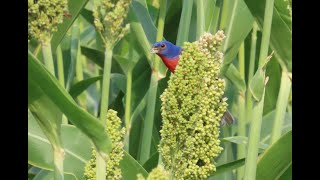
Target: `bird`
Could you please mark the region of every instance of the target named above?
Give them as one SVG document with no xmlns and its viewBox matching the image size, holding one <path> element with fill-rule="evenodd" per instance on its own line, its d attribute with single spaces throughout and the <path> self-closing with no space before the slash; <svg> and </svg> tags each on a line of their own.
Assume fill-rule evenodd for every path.
<svg viewBox="0 0 320 180">
<path fill-rule="evenodd" d="M 174 73 L 179 61 L 179 56 L 183 50 L 180 46 L 175 45 L 169 41 L 163 40 L 164 41 L 160 41 L 153 44 L 151 49 L 151 53 L 156 54 L 158 55 L 169 70 L 173 73 Z M 224 114 L 222 118 L 221 125 L 225 125 L 226 124 L 230 125 L 234 123 L 236 121 L 235 120 L 231 113 L 230 113 L 228 109 Z"/>
</svg>

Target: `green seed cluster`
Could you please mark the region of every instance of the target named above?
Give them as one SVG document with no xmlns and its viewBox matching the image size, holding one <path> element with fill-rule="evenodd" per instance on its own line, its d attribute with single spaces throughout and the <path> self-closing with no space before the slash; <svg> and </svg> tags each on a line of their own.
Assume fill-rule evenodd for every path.
<svg viewBox="0 0 320 180">
<path fill-rule="evenodd" d="M 132 0 L 103 0 L 100 5 L 98 5 L 95 9 L 93 13 L 94 19 L 94 23 L 97 30 L 99 32 L 103 35 L 104 40 L 107 47 L 113 47 L 129 30 L 129 26 L 128 24 L 123 27 L 125 19 L 127 15 L 131 1 Z"/>
<path fill-rule="evenodd" d="M 159 167 L 154 168 L 149 174 L 147 178 L 147 180 L 170 180 L 170 176 L 169 172 L 165 170 L 162 166 L 157 166 Z M 145 178 L 140 174 L 137 175 L 137 180 L 145 180 Z"/>
<path fill-rule="evenodd" d="M 112 150 L 108 157 L 108 159 L 106 162 L 106 179 L 111 180 L 116 180 L 121 179 L 121 170 L 119 167 L 120 162 L 122 159 L 124 155 L 123 146 L 124 146 L 123 142 L 123 138 L 125 133 L 125 128 L 121 128 L 121 119 L 117 116 L 117 112 L 111 109 L 109 109 L 107 115 L 107 127 L 106 129 L 112 143 Z M 86 180 L 95 180 L 96 178 L 96 150 L 92 149 L 92 157 L 85 167 L 85 170 L 84 175 Z"/>
<path fill-rule="evenodd" d="M 177 179 L 206 179 L 210 173 L 215 171 L 214 158 L 220 154 L 223 148 L 220 145 L 219 135 L 220 131 L 219 126 L 224 113 L 227 109 L 226 98 L 223 97 L 225 85 L 224 80 L 219 77 L 219 72 L 221 67 L 223 54 L 217 50 L 225 37 L 223 31 L 219 31 L 214 35 L 205 33 L 198 41 L 184 44 L 182 53 L 179 58 L 179 64 L 168 82 L 168 87 L 161 96 L 162 105 L 161 106 L 161 113 L 163 121 L 163 126 L 161 130 L 161 141 L 159 147 L 159 151 L 162 157 L 166 170 L 170 170 Z"/>
<path fill-rule="evenodd" d="M 28 39 L 33 38 L 34 38 L 40 41 L 44 41 L 46 42 L 49 40 L 51 33 L 57 31 L 57 25 L 63 22 L 64 13 L 67 9 L 67 0 L 28 0 Z"/>
</svg>

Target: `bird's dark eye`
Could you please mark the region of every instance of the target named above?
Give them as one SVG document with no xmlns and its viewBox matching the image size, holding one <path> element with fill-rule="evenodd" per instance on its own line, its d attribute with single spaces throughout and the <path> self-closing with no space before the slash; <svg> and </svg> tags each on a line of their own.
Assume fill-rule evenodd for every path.
<svg viewBox="0 0 320 180">
<path fill-rule="evenodd" d="M 161 44 L 161 48 L 165 48 L 167 46 L 165 44 Z"/>
</svg>

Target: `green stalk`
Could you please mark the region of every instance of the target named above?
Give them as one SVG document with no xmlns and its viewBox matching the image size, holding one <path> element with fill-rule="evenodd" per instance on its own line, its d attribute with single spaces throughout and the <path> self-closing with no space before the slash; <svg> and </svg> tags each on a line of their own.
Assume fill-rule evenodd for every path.
<svg viewBox="0 0 320 180">
<path fill-rule="evenodd" d="M 234 19 L 236 14 L 236 10 L 238 6 L 239 2 L 239 0 L 234 0 L 233 6 L 230 19 L 229 18 L 229 23 L 227 27 L 226 37 L 223 47 L 223 52 L 226 52 L 231 39 L 231 30 L 233 26 L 234 22 Z M 222 16 L 225 18 L 221 21 L 221 27 L 224 27 L 223 24 L 226 23 L 227 19 L 226 20 L 226 15 Z M 224 14 L 227 10 L 226 10 L 228 5 L 226 4 L 224 4 L 223 11 Z M 229 1 L 225 1 L 224 3 L 225 3 Z"/>
<path fill-rule="evenodd" d="M 57 180 L 64 180 L 64 176 L 63 172 L 64 172 L 63 166 L 64 156 L 64 152 L 63 148 L 54 146 L 53 149 L 53 153 L 54 171 L 54 179 Z M 50 39 L 42 42 L 42 51 L 43 55 L 44 63 L 46 67 L 49 71 L 51 73 L 55 76 L 55 72 L 52 54 Z M 60 138 L 60 137 L 61 136 L 57 137 Z"/>
<path fill-rule="evenodd" d="M 131 117 L 130 113 L 131 109 L 131 99 L 132 81 L 132 70 L 131 66 L 128 70 L 127 74 L 126 91 L 126 99 L 125 112 L 125 116 L 126 134 L 124 142 L 125 140 L 125 145 L 124 149 L 128 152 L 129 152 L 129 141 L 131 126 L 130 117 Z M 130 58 L 133 58 L 131 57 L 133 56 L 129 55 Z M 132 48 L 130 48 L 130 51 L 132 51 Z"/>
<path fill-rule="evenodd" d="M 37 57 L 40 51 L 41 47 L 42 47 L 40 43 L 39 43 L 33 53 L 35 57 Z"/>
<path fill-rule="evenodd" d="M 249 65 L 248 80 L 248 87 L 254 74 L 255 64 L 256 47 L 257 37 L 257 32 L 258 26 L 256 22 L 254 21 L 253 25 L 253 29 L 251 39 L 250 57 Z M 250 91 L 247 91 L 246 94 L 246 116 L 247 122 L 251 119 L 250 117 L 252 109 L 253 102 L 252 101 L 252 95 Z"/>
<path fill-rule="evenodd" d="M 220 23 L 221 18 L 220 17 L 222 4 L 222 0 L 217 0 L 216 3 L 214 10 L 214 12 L 213 16 L 209 29 L 209 31 L 213 34 L 217 31 Z"/>
<path fill-rule="evenodd" d="M 147 102 L 146 117 L 144 122 L 143 131 L 142 141 L 140 151 L 140 163 L 144 163 L 145 162 L 149 159 L 150 155 L 151 142 L 152 138 L 152 134 L 154 119 L 154 115 L 156 102 L 156 98 L 158 86 L 158 70 L 160 61 L 160 57 L 155 57 L 154 62 L 152 69 L 152 72 L 150 85 L 148 93 Z M 167 0 L 164 0 L 160 1 L 160 10 L 157 30 L 158 28 L 157 34 L 156 41 L 159 41 L 163 39 L 164 24 L 165 20 L 166 10 L 167 4 Z"/>
<path fill-rule="evenodd" d="M 199 39 L 200 37 L 204 32 L 205 25 L 204 8 L 204 4 L 203 6 L 204 1 L 202 0 L 198 0 L 196 1 L 197 5 L 197 27 L 196 38 Z"/>
<path fill-rule="evenodd" d="M 50 40 L 46 40 L 42 42 L 42 52 L 45 66 L 49 71 L 50 72 L 55 76 L 55 70 L 53 60 L 51 46 Z"/>
<path fill-rule="evenodd" d="M 253 103 L 252 119 L 251 124 L 249 138 L 247 156 L 245 164 L 245 169 L 244 180 L 255 180 L 256 176 L 256 172 L 258 155 L 258 150 L 262 120 L 265 90 L 264 86 L 261 100 Z M 268 0 L 266 2 L 263 27 L 262 38 L 259 60 L 259 67 L 258 71 L 262 70 L 267 60 L 268 51 L 270 38 L 272 20 L 273 12 L 274 0 Z M 262 75 L 265 76 L 265 74 Z"/>
<path fill-rule="evenodd" d="M 227 163 L 232 161 L 233 159 L 232 144 L 229 142 L 225 142 L 224 145 L 225 145 L 224 148 L 225 154 L 224 152 L 222 159 L 223 157 L 223 164 Z M 225 126 L 223 128 L 223 137 L 230 137 L 231 135 L 231 127 Z M 232 172 L 227 172 L 226 173 L 225 172 L 223 176 L 224 178 L 222 179 L 232 179 Z"/>
<path fill-rule="evenodd" d="M 245 164 L 245 169 L 244 180 L 255 180 L 256 174 L 257 163 L 258 155 L 258 146 L 260 138 L 261 127 L 263 110 L 264 96 L 265 88 L 263 92 L 262 99 L 258 102 L 254 102 L 252 113 L 252 118 L 249 137 L 248 149 Z"/>
<path fill-rule="evenodd" d="M 64 73 L 63 60 L 63 56 L 61 46 L 59 45 L 58 44 L 56 52 L 57 54 L 57 66 L 58 78 L 59 82 L 63 88 L 64 86 L 65 88 Z"/>
<path fill-rule="evenodd" d="M 245 98 L 245 91 L 241 91 L 239 92 L 238 101 L 239 112 L 238 125 L 238 135 L 241 136 L 246 136 L 246 120 L 245 103 L 246 105 Z M 240 46 L 239 53 L 238 58 L 239 56 L 239 71 L 242 79 L 243 78 L 244 80 L 245 76 L 245 53 L 244 42 L 242 42 Z M 245 157 L 245 146 L 239 144 L 237 148 L 237 158 L 240 159 Z M 243 176 L 244 172 L 244 168 L 243 167 L 239 167 L 237 171 L 237 179 L 241 180 Z"/>
<path fill-rule="evenodd" d="M 131 128 L 131 100 L 132 82 L 132 73 L 134 66 L 135 65 L 130 64 L 127 72 L 126 91 L 126 97 L 125 114 L 125 118 L 126 134 L 124 138 L 124 147 L 125 151 L 129 152 L 129 143 Z M 133 47 L 130 47 L 129 50 L 129 60 L 133 60 Z M 134 40 L 132 36 L 130 36 L 130 44 L 134 44 Z M 130 31 L 132 32 L 132 27 L 130 27 Z"/>
<path fill-rule="evenodd" d="M 83 80 L 83 60 L 84 58 L 81 53 L 80 38 L 80 32 L 82 31 L 83 27 L 82 22 L 78 20 L 74 23 L 78 23 L 79 27 L 78 39 L 77 55 L 76 66 L 76 70 L 75 75 L 76 73 L 76 79 L 78 82 Z M 81 107 L 85 109 L 86 109 L 86 91 L 85 91 L 78 96 L 78 101 Z"/>
<path fill-rule="evenodd" d="M 54 166 L 54 180 L 63 180 L 64 178 L 63 164 L 64 158 L 64 152 L 63 148 L 59 147 L 53 147 Z"/>
<path fill-rule="evenodd" d="M 288 76 L 287 72 L 284 70 L 282 70 L 281 82 L 280 87 L 277 103 L 276 107 L 275 118 L 272 131 L 271 139 L 271 143 L 273 143 L 277 141 L 281 136 L 281 132 L 282 126 L 284 120 L 286 109 L 288 102 L 291 86 L 291 81 Z"/>
<path fill-rule="evenodd" d="M 217 27 L 217 31 L 219 29 L 225 29 L 228 22 L 228 14 L 230 14 L 229 11 L 229 6 L 232 5 L 230 1 L 231 0 L 225 0 L 222 2 L 222 6 L 220 12 L 219 18 L 219 22 Z M 234 3 L 236 3 L 235 1 Z M 234 8 L 234 5 L 233 6 Z"/>
<path fill-rule="evenodd" d="M 62 50 L 60 44 L 57 47 L 56 54 L 57 52 L 57 66 L 58 78 L 59 82 L 63 88 L 64 87 L 65 87 L 64 75 L 63 58 Z M 63 113 L 62 118 L 62 124 L 68 124 L 68 121 L 65 115 Z"/>
<path fill-rule="evenodd" d="M 110 81 L 111 71 L 112 59 L 112 55 L 113 53 L 112 48 L 106 48 L 105 51 L 105 56 L 103 73 L 102 88 L 102 93 L 100 109 L 100 120 L 105 127 L 106 125 L 106 121 L 108 106 Z M 96 174 L 97 180 L 104 180 L 106 177 L 106 164 L 104 159 L 98 153 L 97 156 L 97 169 Z"/>
<path fill-rule="evenodd" d="M 153 125 L 155 108 L 156 100 L 156 95 L 158 84 L 158 73 L 157 71 L 153 71 L 151 78 L 151 80 L 148 94 L 147 101 L 146 117 L 144 122 L 143 131 L 142 141 L 140 153 L 140 163 L 142 164 L 146 162 L 149 158 L 150 156 L 150 152 L 152 136 Z"/>
<path fill-rule="evenodd" d="M 177 37 L 176 44 L 180 46 L 186 41 L 188 41 L 188 37 L 189 33 L 190 24 L 192 12 L 193 1 L 191 0 L 184 0 L 183 3 L 182 11 L 179 26 L 178 33 Z"/>
</svg>

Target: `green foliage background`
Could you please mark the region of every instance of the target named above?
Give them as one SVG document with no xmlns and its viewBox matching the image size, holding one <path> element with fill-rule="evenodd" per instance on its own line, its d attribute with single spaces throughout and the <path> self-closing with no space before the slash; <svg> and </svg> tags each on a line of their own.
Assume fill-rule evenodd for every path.
<svg viewBox="0 0 320 180">
<path fill-rule="evenodd" d="M 228 99 L 229 109 L 236 119 L 235 125 L 222 127 L 221 137 L 224 150 L 217 160 L 217 171 L 208 179 L 241 179 L 244 172 L 244 166 L 254 166 L 256 170 L 255 179 L 291 179 L 292 171 L 291 163 L 292 129 L 291 95 L 287 95 L 291 90 L 292 48 L 292 36 L 291 0 L 274 0 L 270 39 L 267 48 L 268 55 L 273 54 L 270 60 L 263 68 L 268 81 L 264 87 L 265 94 L 258 84 L 264 84 L 264 78 L 260 77 L 259 58 L 263 34 L 266 0 L 201 0 L 203 17 L 199 18 L 199 2 L 195 0 L 167 0 L 164 27 L 163 38 L 179 45 L 186 41 L 192 42 L 198 39 L 197 31 L 201 25 L 205 32 L 215 33 L 220 29 L 225 31 L 226 38 L 221 50 L 224 54 L 224 64 L 222 70 L 222 76 L 227 82 L 225 95 Z M 92 145 L 98 148 L 100 152 L 108 154 L 110 147 L 108 136 L 98 118 L 101 94 L 101 83 L 105 57 L 104 50 L 93 25 L 92 13 L 94 6 L 100 0 L 68 0 L 70 17 L 65 17 L 63 23 L 58 26 L 58 31 L 53 34 L 51 46 L 55 68 L 56 78 L 46 70 L 39 43 L 33 39 L 28 43 L 28 102 L 29 106 L 28 119 L 28 177 L 33 180 L 54 178 L 54 174 L 52 142 L 55 142 L 65 150 L 64 167 L 64 179 L 83 179 L 84 164 L 90 159 Z M 125 121 L 127 87 L 128 76 L 132 81 L 130 95 L 131 103 L 129 107 L 131 127 L 129 139 L 129 147 L 121 163 L 123 179 L 136 179 L 136 174 L 140 173 L 146 176 L 158 163 L 157 146 L 160 140 L 161 119 L 160 110 L 160 96 L 166 87 L 170 73 L 161 61 L 158 70 L 154 112 L 151 119 L 146 118 L 146 110 L 149 105 L 148 94 L 152 88 L 152 68 L 154 64 L 154 57 L 149 51 L 157 36 L 160 6 L 160 0 L 132 0 L 126 22 L 130 24 L 131 30 L 113 49 L 108 107 L 117 111 L 120 118 Z M 146 120 L 154 120 L 153 126 L 150 132 L 151 141 L 150 154 L 147 161 L 142 162 L 140 154 L 142 150 L 141 145 L 145 135 L 141 134 Z M 255 109 L 249 106 L 261 101 L 264 96 L 260 135 L 250 133 L 250 128 L 257 117 L 247 115 Z M 246 158 L 255 154 L 248 154 L 248 142 L 255 136 L 259 138 L 259 145 L 255 147 L 259 152 L 258 160 L 255 164 L 246 162 Z M 41 125 L 45 127 L 46 132 L 42 131 Z M 280 132 L 281 137 L 274 135 Z"/>
</svg>

